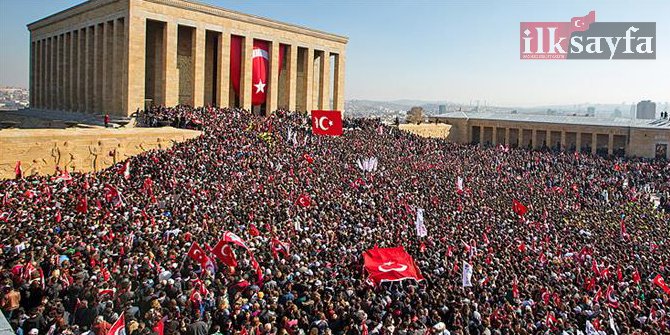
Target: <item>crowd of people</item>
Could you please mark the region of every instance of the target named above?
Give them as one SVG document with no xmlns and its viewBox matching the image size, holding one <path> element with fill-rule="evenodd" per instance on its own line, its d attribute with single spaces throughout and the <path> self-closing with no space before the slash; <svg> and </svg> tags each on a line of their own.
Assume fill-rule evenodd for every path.
<svg viewBox="0 0 670 335">
<path fill-rule="evenodd" d="M 263 118 L 240 109 L 177 107 L 152 110 L 150 117 L 186 127 L 203 127 L 202 135 L 164 150 L 150 150 L 100 172 L 81 174 L 57 170 L 53 177 L 26 176 L 0 183 L 0 283 L 3 287 L 1 309 L 17 334 L 104 334 L 123 315 L 127 334 L 256 334 L 320 335 L 341 334 L 660 334 L 670 332 L 670 297 L 653 279 L 670 277 L 670 214 L 666 211 L 670 189 L 670 164 L 666 161 L 611 159 L 589 155 L 455 144 L 442 139 L 423 138 L 368 119 L 347 120 L 343 136 L 313 136 L 309 115 L 280 111 Z M 374 247 L 405 247 L 426 280 L 370 284 L 364 271 L 362 253 Z M 249 251 L 233 246 L 238 265 L 232 268 L 213 258 L 214 268 L 204 267 L 186 254 L 195 242 L 207 250 L 229 230 L 246 241 Z M 427 236 L 418 238 L 415 223 L 417 209 L 423 209 Z M 463 265 L 472 265 L 472 287 L 463 287 Z M 360 169 L 357 160 L 375 157 L 376 169 Z M 526 207 L 524 216 L 512 209 L 514 199 Z M 278 254 L 273 241 L 281 240 L 287 247 Z"/>
</svg>

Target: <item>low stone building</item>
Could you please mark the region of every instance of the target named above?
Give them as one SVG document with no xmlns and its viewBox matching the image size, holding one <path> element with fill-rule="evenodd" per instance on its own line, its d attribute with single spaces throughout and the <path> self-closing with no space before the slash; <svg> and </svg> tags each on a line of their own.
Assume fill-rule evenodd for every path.
<svg viewBox="0 0 670 335">
<path fill-rule="evenodd" d="M 665 119 L 647 120 L 635 120 L 619 118 L 609 119 L 591 117 L 497 113 L 476 113 L 452 112 L 429 117 L 429 122 L 437 122 L 451 125 L 447 139 L 459 143 L 471 143 L 483 145 L 508 145 L 512 147 L 525 147 L 537 149 L 544 147 L 558 150 L 587 152 L 595 154 L 653 158 L 670 158 L 667 151 L 670 144 L 670 120 Z"/>
</svg>

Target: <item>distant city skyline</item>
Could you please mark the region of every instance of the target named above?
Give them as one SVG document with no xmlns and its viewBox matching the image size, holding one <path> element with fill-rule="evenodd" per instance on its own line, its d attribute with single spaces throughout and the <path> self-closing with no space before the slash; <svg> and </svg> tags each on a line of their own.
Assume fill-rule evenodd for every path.
<svg viewBox="0 0 670 335">
<path fill-rule="evenodd" d="M 464 103 L 479 100 L 493 106 L 525 107 L 558 105 L 634 103 L 648 99 L 664 105 L 670 100 L 669 78 L 670 74 L 670 22 L 664 13 L 670 12 L 670 3 L 663 1 L 639 1 L 634 4 L 624 1 L 508 1 L 456 1 L 447 3 L 434 1 L 369 1 L 364 3 L 352 0 L 326 1 L 291 0 L 286 2 L 229 0 L 200 0 L 225 8 L 344 35 L 350 38 L 346 56 L 347 65 L 345 98 L 387 101 L 403 99 Z M 630 21 L 656 22 L 656 60 L 609 60 L 535 61 L 519 59 L 519 22 L 524 21 L 569 21 L 572 17 L 585 15 L 591 10 L 596 10 L 596 22 Z M 36 0 L 16 1 L 0 1 L 0 44 L 5 51 L 0 55 L 0 86 L 28 87 L 28 56 L 29 36 L 26 24 L 78 4 L 82 0 L 40 1 Z"/>
</svg>

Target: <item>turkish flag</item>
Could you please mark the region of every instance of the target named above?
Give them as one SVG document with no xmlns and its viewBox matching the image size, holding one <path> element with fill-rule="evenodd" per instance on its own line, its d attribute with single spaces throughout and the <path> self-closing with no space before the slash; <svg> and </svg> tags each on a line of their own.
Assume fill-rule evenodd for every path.
<svg viewBox="0 0 670 335">
<path fill-rule="evenodd" d="M 266 100 L 266 93 L 268 88 L 269 58 L 269 44 L 267 41 L 257 40 L 253 40 L 252 61 L 252 105 L 262 105 Z"/>
<path fill-rule="evenodd" d="M 514 199 L 512 208 L 515 213 L 520 216 L 522 216 L 526 214 L 527 212 L 527 207 L 520 202 L 518 200 Z"/>
<path fill-rule="evenodd" d="M 238 264 L 234 253 L 230 245 L 222 238 L 214 247 L 212 250 L 212 254 L 213 254 L 220 260 L 225 264 L 229 266 L 236 267 Z"/>
<path fill-rule="evenodd" d="M 364 263 L 365 268 L 368 273 L 368 279 L 377 285 L 383 282 L 392 281 L 398 281 L 408 279 L 413 279 L 419 281 L 424 279 L 414 262 L 411 256 L 407 253 L 403 247 L 387 248 L 376 248 L 376 247 L 363 253 Z"/>
<path fill-rule="evenodd" d="M 656 285 L 660 287 L 666 294 L 670 295 L 670 287 L 668 287 L 664 280 L 664 279 L 659 273 L 653 280 L 652 282 Z"/>
<path fill-rule="evenodd" d="M 187 254 L 190 258 L 197 262 L 204 268 L 207 264 L 209 261 L 209 257 L 206 255 L 204 250 L 194 241 L 189 250 Z"/>
<path fill-rule="evenodd" d="M 297 201 L 297 203 L 303 207 L 309 207 L 311 204 L 311 199 L 309 195 L 307 194 L 304 194 L 300 195 Z"/>
<path fill-rule="evenodd" d="M 126 333 L 125 325 L 125 321 L 124 317 L 125 313 L 121 313 L 121 315 L 117 320 L 111 327 L 107 333 L 107 335 L 125 335 Z"/>
<path fill-rule="evenodd" d="M 313 110 L 311 113 L 312 126 L 312 130 L 314 134 L 321 135 L 338 136 L 342 135 L 343 131 L 342 119 L 342 115 L 340 111 Z"/>
</svg>

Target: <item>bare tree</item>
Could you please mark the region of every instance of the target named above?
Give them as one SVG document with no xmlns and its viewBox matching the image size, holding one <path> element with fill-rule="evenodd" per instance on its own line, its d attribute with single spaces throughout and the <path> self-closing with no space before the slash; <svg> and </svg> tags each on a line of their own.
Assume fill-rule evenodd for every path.
<svg viewBox="0 0 670 335">
<path fill-rule="evenodd" d="M 406 122 L 410 123 L 414 123 L 419 124 L 423 122 L 425 120 L 423 108 L 421 107 L 412 107 L 410 111 L 407 112 Z"/>
</svg>

